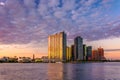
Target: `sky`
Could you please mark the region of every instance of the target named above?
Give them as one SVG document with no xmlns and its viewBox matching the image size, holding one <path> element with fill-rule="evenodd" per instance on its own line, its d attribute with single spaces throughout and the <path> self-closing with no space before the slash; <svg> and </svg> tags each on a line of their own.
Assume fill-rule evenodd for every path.
<svg viewBox="0 0 120 80">
<path fill-rule="evenodd" d="M 82 36 L 84 40 L 84 44 L 93 46 L 93 49 L 97 49 L 100 46 L 104 48 L 105 52 L 105 57 L 108 59 L 120 59 L 120 6 L 120 0 L 0 0 L 0 57 L 5 56 L 27 56 L 31 57 L 33 53 L 34 54 L 38 57 L 42 56 L 47 55 L 48 51 L 48 45 L 47 47 L 48 42 L 47 39 L 49 35 L 59 32 L 64 31 L 66 32 L 67 36 L 68 45 L 74 44 L 73 43 L 73 39 L 77 36 Z"/>
</svg>

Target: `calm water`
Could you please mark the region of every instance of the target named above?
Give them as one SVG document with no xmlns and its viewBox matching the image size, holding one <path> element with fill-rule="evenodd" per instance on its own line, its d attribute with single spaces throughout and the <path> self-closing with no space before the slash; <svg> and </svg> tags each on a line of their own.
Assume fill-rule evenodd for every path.
<svg viewBox="0 0 120 80">
<path fill-rule="evenodd" d="M 42 63 L 39 64 L 35 63 L 24 64 L 20 63 L 16 64 L 12 63 L 14 64 L 8 63 L 10 64 L 6 63 L 0 64 L 0 80 L 120 80 L 120 63 L 116 63 L 118 62 L 114 63 L 89 63 L 73 64 L 69 64 L 71 63 L 66 64 L 54 63 L 55 64 L 49 63 L 50 64 Z"/>
</svg>

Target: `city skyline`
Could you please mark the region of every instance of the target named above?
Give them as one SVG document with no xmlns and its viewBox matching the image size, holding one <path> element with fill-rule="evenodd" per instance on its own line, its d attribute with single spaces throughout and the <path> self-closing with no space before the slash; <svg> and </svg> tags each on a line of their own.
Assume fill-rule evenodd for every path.
<svg viewBox="0 0 120 80">
<path fill-rule="evenodd" d="M 87 44 L 83 44 L 84 39 L 80 36 L 76 36 L 74 39 L 74 44 L 73 44 L 69 46 L 67 44 L 67 34 L 63 31 L 64 32 L 59 32 L 48 36 L 48 58 L 49 62 L 68 62 L 75 61 L 75 62 L 79 61 L 77 62 L 82 61 L 105 61 L 106 59 L 104 55 L 104 48 L 98 47 L 100 48 L 95 49 L 92 49 L 92 46 L 87 46 Z"/>
<path fill-rule="evenodd" d="M 76 36 L 80 36 L 83 37 L 84 41 L 83 43 L 93 47 L 93 49 L 96 49 L 101 46 L 105 49 L 105 57 L 108 59 L 120 59 L 120 30 L 119 32 L 120 26 L 120 9 L 119 4 L 120 6 L 120 1 L 118 0 L 11 0 L 0 0 L 0 57 L 5 56 L 28 56 L 32 57 L 32 54 L 36 54 L 34 55 L 39 56 L 47 55 L 48 53 L 47 45 L 48 45 L 47 41 L 47 37 L 52 34 L 62 31 L 65 31 L 68 36 L 67 42 L 68 46 L 74 43 L 73 40 Z"/>
</svg>

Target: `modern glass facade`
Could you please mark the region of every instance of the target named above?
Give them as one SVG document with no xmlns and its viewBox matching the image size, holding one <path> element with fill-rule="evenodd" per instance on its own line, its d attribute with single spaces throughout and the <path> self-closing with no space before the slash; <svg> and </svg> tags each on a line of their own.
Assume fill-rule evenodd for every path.
<svg viewBox="0 0 120 80">
<path fill-rule="evenodd" d="M 57 33 L 53 35 L 50 35 L 48 38 L 48 55 L 49 61 L 56 61 L 54 62 L 65 61 L 66 59 L 66 44 L 67 46 L 66 39 L 66 34 L 63 32 L 59 32 L 61 33 Z"/>
<path fill-rule="evenodd" d="M 66 50 L 67 48 L 66 53 L 66 55 L 67 61 L 71 61 L 72 53 L 71 55 L 72 51 L 71 53 L 71 47 L 67 47 Z"/>
<path fill-rule="evenodd" d="M 87 58 L 85 59 L 90 60 L 92 59 L 92 46 L 88 46 L 87 49 Z"/>
<path fill-rule="evenodd" d="M 74 52 L 75 50 L 74 54 L 75 52 L 74 58 L 75 56 L 75 60 L 83 60 L 83 39 L 79 36 L 75 38 L 74 41 Z"/>
<path fill-rule="evenodd" d="M 74 61 L 75 60 L 74 57 L 75 59 L 74 54 L 75 56 L 74 51 L 74 45 L 71 45 L 71 60 Z"/>
<path fill-rule="evenodd" d="M 87 48 L 85 44 L 83 44 L 83 57 L 84 59 L 82 60 L 86 60 L 87 56 Z"/>
</svg>

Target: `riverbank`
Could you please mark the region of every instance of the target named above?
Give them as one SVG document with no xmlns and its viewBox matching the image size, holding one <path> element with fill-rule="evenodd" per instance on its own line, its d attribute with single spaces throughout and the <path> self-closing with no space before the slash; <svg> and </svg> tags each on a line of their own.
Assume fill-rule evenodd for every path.
<svg viewBox="0 0 120 80">
<path fill-rule="evenodd" d="M 95 63 L 108 62 L 120 62 L 120 60 L 104 60 L 102 61 L 73 61 L 61 62 L 0 62 L 1 63 Z"/>
</svg>

